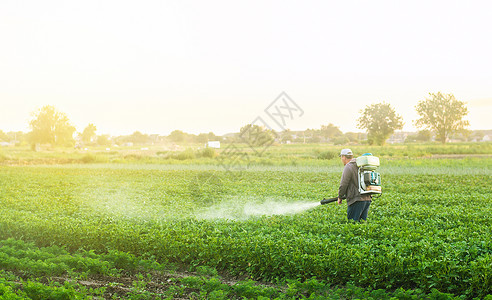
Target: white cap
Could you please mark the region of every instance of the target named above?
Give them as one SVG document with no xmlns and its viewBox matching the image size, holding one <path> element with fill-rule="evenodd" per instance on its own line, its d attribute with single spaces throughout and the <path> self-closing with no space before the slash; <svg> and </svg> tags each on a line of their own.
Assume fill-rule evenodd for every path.
<svg viewBox="0 0 492 300">
<path fill-rule="evenodd" d="M 340 154 L 339 156 L 349 155 L 353 155 L 353 151 L 352 153 L 351 149 L 342 149 Z"/>
</svg>

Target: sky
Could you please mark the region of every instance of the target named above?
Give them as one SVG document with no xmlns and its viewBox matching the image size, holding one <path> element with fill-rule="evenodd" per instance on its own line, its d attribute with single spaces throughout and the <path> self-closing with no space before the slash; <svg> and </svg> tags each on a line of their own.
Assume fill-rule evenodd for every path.
<svg viewBox="0 0 492 300">
<path fill-rule="evenodd" d="M 333 123 L 343 131 L 357 131 L 357 119 L 365 106 L 386 101 L 403 117 L 406 132 L 416 130 L 412 122 L 418 118 L 415 109 L 417 103 L 429 97 L 429 93 L 451 93 L 459 100 L 467 103 L 470 129 L 492 129 L 492 17 L 492 2 L 486 1 L 226 1 L 99 1 L 43 1 L 1 0 L 0 8 L 0 129 L 4 131 L 29 131 L 28 124 L 35 111 L 46 105 L 52 105 L 67 115 L 80 133 L 90 122 L 96 125 L 98 134 L 130 134 L 137 130 L 144 133 L 166 135 L 177 129 L 190 133 L 211 132 L 222 134 L 238 131 L 244 125 L 258 120 L 273 129 L 303 130 Z M 272 109 L 281 108 L 284 103 L 284 122 L 277 125 Z M 285 111 L 286 103 L 297 110 Z"/>
</svg>

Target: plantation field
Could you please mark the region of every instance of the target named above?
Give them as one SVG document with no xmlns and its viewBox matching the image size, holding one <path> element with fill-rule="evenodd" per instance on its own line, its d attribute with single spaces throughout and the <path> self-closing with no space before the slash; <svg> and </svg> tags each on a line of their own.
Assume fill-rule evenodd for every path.
<svg viewBox="0 0 492 300">
<path fill-rule="evenodd" d="M 346 221 L 346 204 L 316 205 L 322 198 L 335 196 L 343 167 L 338 158 L 326 157 L 335 150 L 304 146 L 271 149 L 240 171 L 229 172 L 212 158 L 197 157 L 179 162 L 154 157 L 133 163 L 127 160 L 102 163 L 27 165 L 9 163 L 0 167 L 0 272 L 0 294 L 9 299 L 35 298 L 37 294 L 44 295 L 38 299 L 87 298 L 95 296 L 104 298 L 119 297 L 138 299 L 171 298 L 218 299 L 243 298 L 275 298 L 350 299 L 354 298 L 397 299 L 464 299 L 492 297 L 492 160 L 486 150 L 477 157 L 431 159 L 431 155 L 402 157 L 392 146 L 385 150 L 380 169 L 385 194 L 372 202 L 368 222 L 360 224 Z M 430 152 L 424 147 L 414 151 Z"/>
</svg>

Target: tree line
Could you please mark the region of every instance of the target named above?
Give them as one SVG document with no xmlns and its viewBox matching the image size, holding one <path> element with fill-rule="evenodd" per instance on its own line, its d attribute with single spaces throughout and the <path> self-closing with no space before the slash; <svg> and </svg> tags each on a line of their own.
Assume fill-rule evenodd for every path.
<svg viewBox="0 0 492 300">
<path fill-rule="evenodd" d="M 444 94 L 439 92 L 437 93 L 429 93 L 429 97 L 419 102 L 416 106 L 416 111 L 419 117 L 413 124 L 418 128 L 423 128 L 431 131 L 436 135 L 436 139 L 444 144 L 453 133 L 464 130 L 469 126 L 469 122 L 463 119 L 469 112 L 464 102 L 457 100 L 453 94 Z M 394 131 L 402 129 L 404 124 L 403 119 L 388 103 L 380 103 L 367 106 L 361 113 L 358 123 L 358 128 L 367 130 L 369 143 L 383 145 L 385 142 Z"/>
<path fill-rule="evenodd" d="M 442 143 L 446 143 L 450 136 L 458 132 L 463 132 L 466 136 L 466 127 L 469 126 L 469 121 L 462 119 L 468 114 L 468 110 L 464 102 L 457 100 L 453 94 L 444 94 L 440 92 L 436 93 L 429 93 L 429 97 L 419 102 L 415 107 L 419 117 L 414 123 L 415 127 L 423 129 L 414 137 L 415 141 L 429 141 L 433 132 L 436 136 L 436 140 Z M 397 130 L 403 129 L 404 122 L 402 116 L 398 114 L 390 104 L 384 102 L 380 103 L 367 105 L 364 109 L 360 111 L 360 115 L 357 121 L 357 128 L 366 130 L 368 144 L 384 145 L 390 136 Z M 249 143 L 258 146 L 269 142 L 269 140 L 276 139 L 282 140 L 290 138 L 291 134 L 287 131 L 278 134 L 271 130 L 263 129 L 256 125 L 245 125 L 241 130 L 239 136 Z M 311 136 L 311 140 L 324 138 L 329 140 L 336 144 L 346 144 L 358 139 L 356 133 L 343 134 L 336 125 L 330 124 L 318 130 L 309 129 L 303 132 L 304 139 L 306 134 Z M 249 136 L 253 133 L 254 138 Z M 261 134 L 261 138 L 256 138 Z"/>
<path fill-rule="evenodd" d="M 387 139 L 397 130 L 401 130 L 404 124 L 403 119 L 390 104 L 383 102 L 368 105 L 360 111 L 360 115 L 357 121 L 357 128 L 365 130 L 366 134 L 362 137 L 360 133 L 349 132 L 344 134 L 335 124 L 322 125 L 320 129 L 309 129 L 299 132 L 294 132 L 287 130 L 278 133 L 256 125 L 248 124 L 242 127 L 239 133 L 231 136 L 217 136 L 212 132 L 195 135 L 176 130 L 167 136 L 149 135 L 137 131 L 130 135 L 114 137 L 107 135 L 97 135 L 97 127 L 90 122 L 77 136 L 77 140 L 84 145 L 103 145 L 132 143 L 137 144 L 143 144 L 164 142 L 183 143 L 204 143 L 214 140 L 229 142 L 245 142 L 256 145 L 268 143 L 274 140 L 282 142 L 330 142 L 341 145 L 366 139 L 369 144 L 384 145 Z M 421 129 L 415 137 L 415 141 L 428 141 L 433 133 L 437 140 L 444 144 L 452 134 L 459 132 L 465 132 L 469 122 L 463 119 L 469 113 L 465 103 L 456 99 L 453 94 L 439 93 L 430 93 L 428 97 L 418 103 L 415 108 L 419 118 L 413 121 L 416 127 Z M 31 131 L 26 134 L 19 132 L 14 133 L 16 140 L 23 139 L 32 144 L 48 144 L 62 146 L 74 146 L 76 142 L 74 138 L 76 130 L 65 113 L 59 111 L 53 106 L 47 105 L 33 113 L 33 118 L 29 123 Z M 7 134 L 0 130 L 0 141 L 12 140 L 12 133 Z"/>
</svg>

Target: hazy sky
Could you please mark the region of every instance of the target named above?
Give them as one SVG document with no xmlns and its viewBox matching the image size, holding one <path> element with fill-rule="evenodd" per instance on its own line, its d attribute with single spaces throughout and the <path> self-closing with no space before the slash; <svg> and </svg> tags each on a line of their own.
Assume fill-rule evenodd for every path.
<svg viewBox="0 0 492 300">
<path fill-rule="evenodd" d="M 334 123 L 343 131 L 355 131 L 359 112 L 365 105 L 388 101 L 405 120 L 405 130 L 414 130 L 415 105 L 433 92 L 453 93 L 458 99 L 468 103 L 470 129 L 492 129 L 492 4 L 488 1 L 254 1 L 43 1 L 1 0 L 0 6 L 0 130 L 27 130 L 32 112 L 45 105 L 51 104 L 66 113 L 79 132 L 89 123 L 95 123 L 99 133 L 128 134 L 138 130 L 145 133 L 169 134 L 174 128 L 193 133 L 213 131 L 218 134 L 234 132 L 259 116 L 271 125 L 264 110 L 284 90 L 305 113 L 289 121 L 286 127 L 295 130 L 318 128 L 323 124 Z"/>
</svg>

